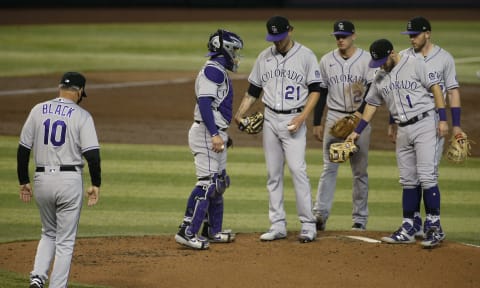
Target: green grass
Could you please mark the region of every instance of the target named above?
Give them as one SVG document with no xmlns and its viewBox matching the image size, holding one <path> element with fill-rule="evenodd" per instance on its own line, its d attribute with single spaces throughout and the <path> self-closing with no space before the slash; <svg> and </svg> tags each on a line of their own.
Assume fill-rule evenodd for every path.
<svg viewBox="0 0 480 288">
<path fill-rule="evenodd" d="M 249 73 L 255 59 L 259 52 L 269 45 L 265 40 L 264 21 L 229 21 L 213 22 L 186 23 L 178 22 L 139 24 L 93 24 L 0 26 L 0 77 L 60 73 L 68 70 L 91 71 L 195 71 L 204 63 L 208 36 L 218 28 L 223 28 L 236 32 L 244 39 L 245 45 L 239 73 Z M 480 21 L 433 21 L 433 41 L 450 52 L 456 58 L 458 79 L 462 83 L 480 83 L 475 73 L 479 70 L 480 56 L 472 54 L 480 44 Z M 391 40 L 398 51 L 410 46 L 407 36 L 399 34 L 405 29 L 405 21 L 372 21 L 360 20 L 355 22 L 358 36 L 357 45 L 367 50 L 371 42 L 379 38 L 387 38 Z M 336 48 L 335 42 L 330 35 L 332 23 L 325 21 L 296 21 L 292 18 L 292 23 L 295 27 L 294 38 L 312 49 L 319 59 L 324 53 Z M 468 41 L 464 41 L 464 36 L 468 34 Z"/>
</svg>

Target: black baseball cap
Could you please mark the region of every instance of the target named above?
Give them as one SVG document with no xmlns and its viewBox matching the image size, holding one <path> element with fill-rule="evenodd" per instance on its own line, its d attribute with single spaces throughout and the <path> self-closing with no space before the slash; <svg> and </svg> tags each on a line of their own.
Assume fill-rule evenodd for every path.
<svg viewBox="0 0 480 288">
<path fill-rule="evenodd" d="M 372 58 L 370 62 L 369 63 L 369 67 L 373 68 L 377 68 L 383 65 L 387 60 L 390 54 L 393 50 L 393 46 L 391 42 L 389 40 L 385 39 L 378 39 L 371 44 L 370 49 L 370 53 Z"/>
<path fill-rule="evenodd" d="M 429 22 L 426 18 L 419 16 L 420 17 L 415 17 L 410 20 L 407 24 L 407 30 L 400 33 L 403 34 L 412 35 L 416 35 L 422 33 L 422 32 L 431 31 L 431 26 Z"/>
<path fill-rule="evenodd" d="M 340 20 L 336 22 L 335 22 L 333 26 L 334 33 L 333 31 L 332 35 L 344 35 L 346 36 L 351 35 L 355 33 L 355 28 L 353 23 L 347 20 Z"/>
<path fill-rule="evenodd" d="M 291 26 L 288 19 L 282 16 L 273 16 L 266 22 L 267 32 L 266 41 L 272 42 L 276 41 L 280 41 L 284 39 L 288 34 L 288 33 L 293 26 Z"/>
<path fill-rule="evenodd" d="M 82 97 L 87 97 L 85 90 L 86 79 L 83 75 L 77 72 L 66 72 L 62 77 L 61 81 L 60 82 L 60 87 L 70 87 L 78 89 L 84 88 L 82 93 Z"/>
</svg>

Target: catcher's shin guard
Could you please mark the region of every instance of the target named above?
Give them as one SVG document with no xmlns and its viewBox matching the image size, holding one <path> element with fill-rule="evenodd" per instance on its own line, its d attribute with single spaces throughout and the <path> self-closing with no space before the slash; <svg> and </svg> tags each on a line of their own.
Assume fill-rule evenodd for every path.
<svg viewBox="0 0 480 288">
<path fill-rule="evenodd" d="M 197 234 L 201 227 L 204 219 L 209 207 L 210 199 L 215 192 L 215 185 L 205 185 L 200 187 L 201 191 L 200 195 L 195 196 L 195 203 L 192 215 L 190 229 L 191 233 Z M 194 191 L 198 191 L 197 189 Z"/>
</svg>

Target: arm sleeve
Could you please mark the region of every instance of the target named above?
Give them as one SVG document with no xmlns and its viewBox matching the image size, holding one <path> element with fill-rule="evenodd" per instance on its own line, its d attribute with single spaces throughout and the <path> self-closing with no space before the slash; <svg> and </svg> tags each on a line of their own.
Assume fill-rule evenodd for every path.
<svg viewBox="0 0 480 288">
<path fill-rule="evenodd" d="M 257 86 L 253 84 L 250 84 L 248 90 L 248 94 L 258 99 L 259 98 L 261 93 L 263 89 L 262 88 Z"/>
<path fill-rule="evenodd" d="M 28 167 L 29 163 L 30 153 L 31 150 L 22 145 L 18 145 L 17 156 L 17 173 L 20 186 L 21 185 L 25 184 L 30 183 L 28 172 Z"/>
<path fill-rule="evenodd" d="M 323 112 L 326 105 L 327 96 L 328 92 L 328 88 L 320 88 L 320 96 L 318 101 L 315 107 L 314 108 L 314 115 L 313 124 L 314 126 L 318 126 L 321 124 L 321 120 L 323 116 Z"/>
<path fill-rule="evenodd" d="M 101 175 L 100 154 L 100 150 L 98 149 L 94 149 L 84 152 L 83 155 L 88 163 L 90 176 L 92 185 L 95 186 L 100 187 L 101 185 Z"/>
<path fill-rule="evenodd" d="M 209 132 L 212 137 L 218 135 L 218 130 L 215 123 L 214 117 L 211 106 L 212 102 L 212 98 L 208 97 L 200 97 L 202 98 L 198 98 L 198 104 L 200 112 L 201 115 L 204 123 L 209 131 Z"/>
</svg>

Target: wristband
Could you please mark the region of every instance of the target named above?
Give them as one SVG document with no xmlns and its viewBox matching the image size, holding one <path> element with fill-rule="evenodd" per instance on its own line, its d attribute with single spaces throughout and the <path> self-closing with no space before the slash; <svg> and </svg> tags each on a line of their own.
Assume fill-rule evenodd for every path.
<svg viewBox="0 0 480 288">
<path fill-rule="evenodd" d="M 438 112 L 440 121 L 447 121 L 446 111 L 445 108 L 438 108 Z"/>
<path fill-rule="evenodd" d="M 357 126 L 354 130 L 357 134 L 361 134 L 362 132 L 369 123 L 363 119 L 361 119 Z"/>
<path fill-rule="evenodd" d="M 452 122 L 452 126 L 456 126 L 460 127 L 461 109 L 461 107 L 451 107 Z"/>
</svg>

